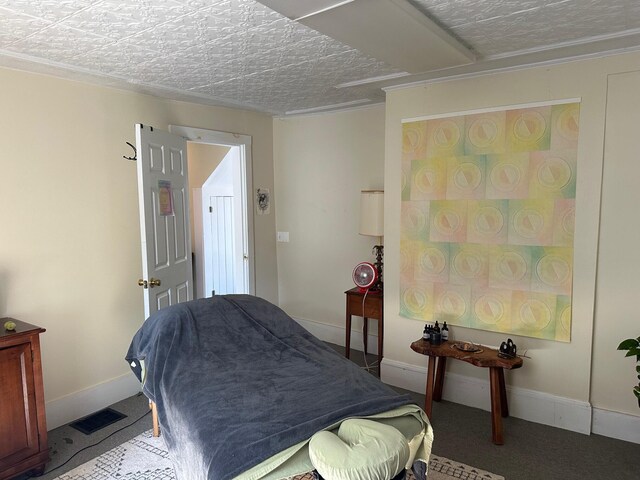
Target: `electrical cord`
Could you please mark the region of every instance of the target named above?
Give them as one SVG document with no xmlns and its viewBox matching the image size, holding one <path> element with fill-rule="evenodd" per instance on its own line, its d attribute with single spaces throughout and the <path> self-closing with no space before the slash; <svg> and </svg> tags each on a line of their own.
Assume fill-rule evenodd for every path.
<svg viewBox="0 0 640 480">
<path fill-rule="evenodd" d="M 86 446 L 79 450 L 75 453 L 62 464 L 40 475 L 30 475 L 26 478 L 34 478 L 46 475 L 59 469 L 64 466 L 80 453 L 88 449 L 98 445 L 107 439 L 119 432 L 137 423 L 151 413 L 151 411 L 148 411 L 140 417 L 134 421 L 116 430 L 108 435 L 97 442 L 93 444 Z"/>
</svg>

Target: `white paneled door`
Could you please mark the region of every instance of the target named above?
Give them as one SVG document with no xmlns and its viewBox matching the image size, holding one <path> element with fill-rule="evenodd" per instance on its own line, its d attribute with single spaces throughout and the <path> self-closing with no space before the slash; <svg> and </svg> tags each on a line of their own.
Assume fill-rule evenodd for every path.
<svg viewBox="0 0 640 480">
<path fill-rule="evenodd" d="M 246 293 L 246 290 L 237 290 L 235 276 L 237 255 L 234 246 L 234 230 L 233 225 L 234 217 L 232 196 L 211 196 L 209 204 L 210 226 L 211 230 L 209 235 L 211 248 L 210 262 L 207 266 L 207 277 L 212 279 L 212 294 L 220 295 L 238 293 Z M 242 258 L 242 252 L 240 252 L 240 262 L 244 262 Z"/>
<path fill-rule="evenodd" d="M 138 282 L 144 293 L 145 318 L 163 307 L 193 299 L 193 294 L 187 165 L 186 140 L 182 137 L 158 130 L 146 125 L 136 124 L 136 131 L 138 184 L 142 253 L 142 277 Z"/>
</svg>

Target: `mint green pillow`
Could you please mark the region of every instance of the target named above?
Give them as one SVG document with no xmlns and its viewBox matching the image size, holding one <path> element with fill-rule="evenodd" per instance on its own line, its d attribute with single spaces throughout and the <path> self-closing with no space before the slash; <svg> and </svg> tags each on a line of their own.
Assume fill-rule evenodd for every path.
<svg viewBox="0 0 640 480">
<path fill-rule="evenodd" d="M 390 480 L 402 471 L 406 467 L 410 454 L 408 443 L 404 435 L 393 427 L 367 419 L 350 419 L 343 421 L 338 430 L 337 435 L 328 431 L 321 431 L 312 436 L 309 445 L 309 454 L 313 465 L 323 478 L 327 480 Z"/>
</svg>

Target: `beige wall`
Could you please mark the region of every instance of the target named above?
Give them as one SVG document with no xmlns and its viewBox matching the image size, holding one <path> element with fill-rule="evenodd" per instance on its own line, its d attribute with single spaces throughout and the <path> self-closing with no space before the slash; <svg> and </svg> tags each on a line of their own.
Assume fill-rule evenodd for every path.
<svg viewBox="0 0 640 480">
<path fill-rule="evenodd" d="M 582 401 L 591 401 L 594 407 L 636 415 L 640 413 L 631 392 L 633 366 L 614 350 L 620 339 L 640 335 L 638 318 L 634 316 L 633 300 L 640 288 L 637 271 L 639 264 L 627 255 L 637 243 L 639 228 L 635 217 L 630 217 L 628 208 L 640 204 L 640 190 L 629 185 L 628 178 L 637 178 L 627 166 L 637 162 L 637 154 L 631 159 L 637 135 L 637 121 L 632 131 L 612 142 L 626 142 L 627 148 L 609 149 L 603 163 L 603 155 L 608 77 L 615 73 L 640 69 L 640 56 L 638 53 L 530 69 L 393 90 L 387 93 L 385 183 L 386 282 L 385 295 L 385 356 L 390 359 L 421 366 L 426 366 L 426 358 L 414 353 L 408 347 L 411 340 L 419 337 L 423 323 L 398 316 L 400 178 L 401 120 L 421 116 L 560 99 L 582 98 L 580 129 L 575 243 L 572 341 L 568 344 L 531 338 L 513 337 L 519 348 L 530 356 L 522 369 L 509 375 L 508 382 L 512 385 Z M 629 120 L 628 114 L 638 110 L 637 82 L 616 82 L 615 89 L 618 104 L 607 119 L 626 124 Z M 496 345 L 505 339 L 505 335 L 454 327 L 455 337 Z M 598 278 L 598 296 L 595 291 L 599 233 L 600 195 L 603 164 L 605 171 L 603 222 L 601 236 L 606 247 L 598 265 L 608 273 Z M 452 372 L 484 378 L 486 372 L 458 362 L 450 367 Z M 603 301 L 594 319 L 594 303 L 596 298 Z M 635 240 L 622 240 L 627 234 Z"/>
<path fill-rule="evenodd" d="M 190 189 L 197 188 L 201 188 L 206 180 L 207 180 L 229 151 L 230 147 L 220 145 L 216 145 L 188 142 L 187 147 L 188 157 L 189 179 Z"/>
<path fill-rule="evenodd" d="M 196 237 L 194 227 L 196 223 L 194 205 L 201 205 L 201 201 L 193 199 L 194 189 L 200 189 L 229 151 L 230 147 L 220 145 L 216 145 L 188 142 L 187 145 L 187 151 L 189 182 L 190 206 L 190 217 L 192 252 L 196 251 Z"/>
<path fill-rule="evenodd" d="M 10 70 L 0 69 L 0 180 L 0 316 L 12 316 L 47 328 L 42 340 L 46 400 L 49 401 L 128 373 L 128 368 L 123 359 L 133 334 L 143 321 L 142 293 L 136 285 L 141 269 L 136 170 L 136 164 L 121 157 L 132 153 L 125 141 L 134 142 L 134 125 L 137 121 L 166 131 L 169 124 L 186 125 L 251 135 L 253 139 L 253 184 L 273 188 L 273 144 L 272 119 L 265 115 L 244 111 L 195 105 Z M 275 217 L 273 213 L 255 219 L 257 294 L 277 303 L 277 272 L 275 242 Z"/>
<path fill-rule="evenodd" d="M 277 202 L 277 230 L 291 232 L 291 242 L 278 244 L 279 295 L 282 307 L 294 317 L 344 328 L 344 291 L 351 286 L 351 267 L 368 257 L 371 242 L 357 234 L 359 189 L 382 186 L 380 150 L 385 149 L 384 177 L 385 205 L 385 358 L 425 368 L 426 358 L 410 351 L 409 343 L 420 336 L 424 323 L 398 316 L 401 119 L 561 99 L 581 98 L 581 126 L 579 148 L 572 340 L 569 344 L 514 336 L 514 340 L 529 357 L 520 371 L 507 373 L 511 385 L 593 404 L 596 408 L 640 416 L 631 388 L 635 380 L 633 362 L 615 349 L 620 340 L 640 335 L 634 299 L 640 290 L 639 265 L 640 222 L 629 216 L 630 208 L 640 204 L 640 189 L 634 187 L 640 169 L 635 141 L 640 112 L 640 73 L 618 74 L 640 69 L 640 53 L 603 58 L 388 91 L 386 111 L 382 107 L 314 116 L 274 120 L 274 142 Z M 497 346 L 507 335 L 454 327 L 455 336 Z M 486 372 L 459 362 L 449 365 L 450 372 L 486 380 Z M 316 280 L 309 282 L 305 271 L 312 271 Z M 602 223 L 600 227 L 601 181 L 602 187 Z"/>
<path fill-rule="evenodd" d="M 295 317 L 338 326 L 344 329 L 345 300 L 344 291 L 354 286 L 351 277 L 352 269 L 358 262 L 374 260 L 371 250 L 377 239 L 359 235 L 360 189 L 382 188 L 384 156 L 384 105 L 333 114 L 274 120 L 274 159 L 276 182 L 277 230 L 290 232 L 290 243 L 277 243 L 280 305 L 289 314 Z"/>
<path fill-rule="evenodd" d="M 517 337 L 519 348 L 529 350 L 525 367 L 507 378 L 513 385 L 589 402 L 595 407 L 639 415 L 631 390 L 634 380 L 633 363 L 614 350 L 620 339 L 640 335 L 634 301 L 640 286 L 634 249 L 640 237 L 639 222 L 628 221 L 629 209 L 640 203 L 640 190 L 629 183 L 640 175 L 634 143 L 638 123 L 638 77 L 614 74 L 640 69 L 640 53 L 605 58 L 389 91 L 386 111 L 382 106 L 325 115 L 277 119 L 250 112 L 162 100 L 153 97 L 9 70 L 0 70 L 0 146 L 0 316 L 10 315 L 48 328 L 42 339 L 46 397 L 48 401 L 127 373 L 123 357 L 132 335 L 143 320 L 142 296 L 135 284 L 141 268 L 135 164 L 121 158 L 131 153 L 124 142 L 134 140 L 133 123 L 140 122 L 166 130 L 171 123 L 252 135 L 253 139 L 253 179 L 256 186 L 271 188 L 275 202 L 270 215 L 255 216 L 257 294 L 280 304 L 290 315 L 344 328 L 344 290 L 351 288 L 351 270 L 358 261 L 371 260 L 372 239 L 358 235 L 359 190 L 385 186 L 385 357 L 423 367 L 427 361 L 407 347 L 420 333 L 424 324 L 398 316 L 400 172 L 400 122 L 404 118 L 575 97 L 582 97 L 578 176 L 572 343 L 568 344 Z M 456 327 L 456 336 L 496 345 L 505 336 Z M 450 365 L 453 372 L 484 378 L 486 372 L 463 365 Z M 278 230 L 290 232 L 290 243 L 278 243 L 276 263 L 276 212 Z M 602 224 L 599 232 L 601 178 L 602 186 Z"/>
<path fill-rule="evenodd" d="M 613 74 L 608 77 L 608 86 L 601 218 L 593 350 L 591 398 L 593 404 L 606 409 L 640 415 L 640 410 L 631 389 L 638 383 L 635 358 L 624 358 L 625 352 L 615 351 L 622 339 L 640 337 L 640 317 L 638 295 L 640 291 L 640 224 L 637 213 L 637 207 L 640 203 L 638 184 L 640 177 L 640 155 L 638 149 L 638 131 L 640 124 L 640 71 L 628 73 Z"/>
</svg>

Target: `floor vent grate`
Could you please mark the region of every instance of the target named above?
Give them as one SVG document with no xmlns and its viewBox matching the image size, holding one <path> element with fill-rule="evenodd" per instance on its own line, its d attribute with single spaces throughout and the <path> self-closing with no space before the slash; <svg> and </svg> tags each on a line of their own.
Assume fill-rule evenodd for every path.
<svg viewBox="0 0 640 480">
<path fill-rule="evenodd" d="M 69 424 L 71 427 L 87 435 L 89 435 L 107 426 L 127 417 L 127 416 L 117 411 L 110 408 L 106 408 Z"/>
</svg>

